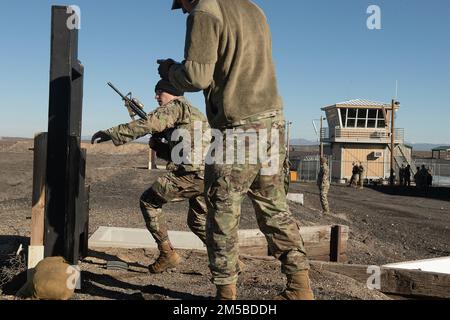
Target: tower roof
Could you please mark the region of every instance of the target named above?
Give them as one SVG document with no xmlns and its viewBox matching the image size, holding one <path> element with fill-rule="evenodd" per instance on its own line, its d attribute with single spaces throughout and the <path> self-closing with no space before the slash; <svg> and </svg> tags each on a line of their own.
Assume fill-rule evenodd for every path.
<svg viewBox="0 0 450 320">
<path fill-rule="evenodd" d="M 330 108 L 339 107 L 369 107 L 382 108 L 382 107 L 386 108 L 390 108 L 392 106 L 388 103 L 376 102 L 368 100 L 362 99 L 353 99 L 355 100 L 350 100 L 334 104 L 334 105 L 327 106 L 322 108 L 322 110 L 325 110 Z"/>
</svg>

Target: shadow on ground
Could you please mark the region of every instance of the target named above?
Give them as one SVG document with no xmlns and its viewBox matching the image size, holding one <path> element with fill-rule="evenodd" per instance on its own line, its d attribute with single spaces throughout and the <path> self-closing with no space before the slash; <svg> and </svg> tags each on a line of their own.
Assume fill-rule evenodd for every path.
<svg viewBox="0 0 450 320">
<path fill-rule="evenodd" d="M 403 187 L 397 186 L 393 187 L 389 186 L 370 186 L 368 187 L 376 191 L 391 195 L 399 196 L 416 197 L 420 197 L 424 198 L 435 199 L 445 201 L 450 201 L 450 188 L 446 187 L 432 187 L 425 190 L 422 190 L 415 187 Z"/>
<path fill-rule="evenodd" d="M 165 298 L 180 300 L 208 300 L 210 297 L 201 296 L 188 293 L 180 292 L 153 285 L 138 285 L 130 283 L 117 279 L 110 275 L 102 274 L 97 274 L 85 271 L 87 272 L 82 272 L 82 290 L 80 293 L 85 294 L 90 296 L 94 296 L 117 300 L 165 300 Z M 117 291 L 116 289 L 123 291 L 136 291 L 131 293 Z M 109 287 L 110 289 L 104 288 Z"/>
</svg>

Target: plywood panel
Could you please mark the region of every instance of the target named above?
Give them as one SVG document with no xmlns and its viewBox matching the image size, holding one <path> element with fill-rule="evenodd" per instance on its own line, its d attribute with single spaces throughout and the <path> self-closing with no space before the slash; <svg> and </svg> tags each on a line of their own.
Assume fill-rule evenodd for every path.
<svg viewBox="0 0 450 320">
<path fill-rule="evenodd" d="M 383 147 L 372 145 L 351 145 L 344 148 L 342 157 L 343 177 L 349 179 L 352 174 L 353 162 L 361 162 L 365 168 L 365 178 L 380 178 L 385 176 L 385 164 L 384 157 L 374 158 L 373 156 L 374 152 L 381 152 L 385 153 L 384 145 Z"/>
</svg>

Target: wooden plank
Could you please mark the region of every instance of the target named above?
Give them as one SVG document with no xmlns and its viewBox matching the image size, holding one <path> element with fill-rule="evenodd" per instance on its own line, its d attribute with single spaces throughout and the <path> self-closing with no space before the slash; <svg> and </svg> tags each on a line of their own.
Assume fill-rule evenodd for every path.
<svg viewBox="0 0 450 320">
<path fill-rule="evenodd" d="M 381 283 L 382 286 L 381 291 L 385 293 L 400 294 L 400 295 L 415 296 L 441 298 L 450 299 L 450 275 L 437 273 L 424 272 L 416 270 L 382 268 Z"/>
<path fill-rule="evenodd" d="M 310 261 L 311 266 L 317 270 L 323 270 L 343 275 L 347 276 L 356 280 L 360 282 L 366 283 L 370 275 L 367 272 L 369 266 L 363 265 L 355 265 L 345 264 L 326 262 Z"/>
<path fill-rule="evenodd" d="M 336 259 L 343 262 L 347 260 L 346 253 L 346 246 L 349 235 L 349 230 L 348 226 L 339 226 L 339 229 L 334 226 L 313 226 L 309 227 L 300 227 L 300 233 L 304 241 L 305 247 L 309 258 L 315 260 L 323 260 L 330 261 L 331 245 L 331 233 L 333 228 L 335 228 L 340 240 L 339 244 L 339 248 L 334 257 Z M 243 230 L 239 231 L 239 244 L 241 252 L 247 254 L 264 255 L 268 254 L 268 247 L 267 242 L 263 234 L 260 230 L 256 229 L 257 230 Z"/>
<path fill-rule="evenodd" d="M 248 246 L 242 247 L 240 245 L 239 249 L 239 253 L 242 254 L 252 256 L 269 256 L 268 250 L 268 246 L 267 245 L 264 247 L 265 246 L 247 247 Z"/>
<path fill-rule="evenodd" d="M 393 268 L 379 267 L 380 273 L 380 283 L 381 287 L 380 291 L 384 293 L 409 296 L 450 299 L 450 275 L 439 273 L 425 272 L 417 270 L 395 269 Z M 363 283 L 367 282 L 372 273 L 368 270 L 369 266 L 365 265 L 351 265 L 325 262 L 311 261 L 311 266 L 318 270 L 324 270 L 335 273 L 344 275 Z"/>
<path fill-rule="evenodd" d="M 330 242 L 321 242 L 323 243 L 311 245 L 305 244 L 305 248 L 308 256 L 310 259 L 314 260 L 314 257 L 319 256 L 328 256 L 327 262 L 328 261 L 330 261 Z"/>
<path fill-rule="evenodd" d="M 332 226 L 316 226 L 300 227 L 300 233 L 305 243 L 318 243 L 324 241 L 330 241 L 331 237 L 331 230 Z M 266 240 L 263 234 L 258 228 L 253 230 L 243 230 L 239 231 L 239 239 L 241 245 L 247 244 L 250 245 L 257 245 L 261 244 L 261 239 Z M 341 225 L 342 240 L 344 241 L 348 240 L 349 231 L 349 227 Z"/>
<path fill-rule="evenodd" d="M 45 206 L 45 201 L 46 185 L 45 181 L 46 173 L 47 145 L 47 133 L 39 133 L 35 135 L 34 142 L 33 178 L 32 210 L 31 227 L 31 246 L 42 246 L 44 243 L 44 228 Z"/>
</svg>

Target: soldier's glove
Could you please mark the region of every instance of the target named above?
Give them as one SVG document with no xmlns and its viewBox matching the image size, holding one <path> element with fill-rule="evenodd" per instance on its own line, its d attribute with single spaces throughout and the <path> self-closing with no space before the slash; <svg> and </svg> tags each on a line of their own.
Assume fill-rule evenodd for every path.
<svg viewBox="0 0 450 320">
<path fill-rule="evenodd" d="M 91 144 L 107 142 L 112 140 L 110 136 L 106 133 L 103 131 L 98 131 L 100 132 L 95 133 L 92 138 L 91 140 Z"/>
<path fill-rule="evenodd" d="M 176 63 L 173 59 L 168 59 L 166 60 L 158 60 L 157 62 L 159 65 L 158 71 L 161 78 L 164 79 L 168 80 L 169 78 L 169 72 L 172 65 Z"/>
<path fill-rule="evenodd" d="M 150 149 L 155 150 L 153 151 L 157 151 L 157 150 L 160 145 L 160 143 L 162 143 L 160 138 L 158 138 L 154 136 L 152 136 L 149 141 L 149 145 Z"/>
</svg>

